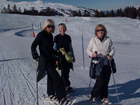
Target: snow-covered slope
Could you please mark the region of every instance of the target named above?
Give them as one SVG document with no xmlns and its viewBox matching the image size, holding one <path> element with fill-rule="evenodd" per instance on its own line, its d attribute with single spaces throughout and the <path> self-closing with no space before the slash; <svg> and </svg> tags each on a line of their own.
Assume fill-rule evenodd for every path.
<svg viewBox="0 0 140 105">
<path fill-rule="evenodd" d="M 114 57 L 116 62 L 117 68 L 117 73 L 115 74 L 115 78 L 118 91 L 119 98 L 122 105 L 140 105 L 140 65 L 139 67 L 140 59 L 139 55 L 140 51 L 140 21 L 132 19 L 126 18 L 109 18 L 77 17 L 71 18 L 73 17 L 67 17 L 67 21 L 65 23 L 68 29 L 66 33 L 72 37 L 72 43 L 76 59 L 76 61 L 74 64 L 74 71 L 71 71 L 70 74 L 71 86 L 77 90 L 73 93 L 70 93 L 70 99 L 78 99 L 74 105 L 92 105 L 87 97 L 90 78 L 89 77 L 89 68 L 90 60 L 85 51 L 85 54 L 85 68 L 83 68 L 82 55 L 82 50 L 81 39 L 82 31 L 83 29 L 84 43 L 84 47 L 86 51 L 86 49 L 90 39 L 94 36 L 94 29 L 97 24 L 104 24 L 108 32 L 108 36 L 110 36 L 114 44 L 116 52 Z M 65 21 L 66 17 L 60 17 L 32 16 L 12 14 L 0 14 L 0 105 L 36 105 L 36 65 L 34 60 L 32 59 L 30 46 L 34 39 L 32 36 L 32 22 L 35 25 L 43 24 L 46 19 L 50 18 L 54 20 L 57 28 L 58 24 Z M 47 80 L 45 76 L 38 84 L 39 88 L 39 105 L 54 105 L 50 103 L 44 104 L 40 98 L 44 95 L 42 94 L 48 95 L 46 94 Z M 117 103 L 117 99 L 112 76 L 111 77 L 109 87 L 109 99 L 114 105 Z M 59 33 L 56 27 L 56 30 L 54 36 Z M 92 80 L 91 88 L 96 81 Z"/>
<path fill-rule="evenodd" d="M 81 11 L 82 14 L 85 10 L 86 10 L 90 12 L 91 16 L 92 15 L 94 14 L 94 10 L 92 9 L 87 9 L 83 7 L 84 8 L 80 8 L 75 6 L 69 5 L 58 3 L 52 3 L 44 2 L 40 0 L 41 1 L 27 2 L 29 1 L 16 2 L 3 0 L 1 1 L 0 2 L 0 10 L 2 10 L 5 6 L 7 9 L 8 3 L 10 6 L 12 10 L 12 8 L 15 4 L 17 8 L 21 7 L 20 8 L 23 13 L 24 9 L 31 10 L 31 7 L 35 7 L 35 10 L 41 11 L 43 9 L 47 9 L 45 8 L 49 7 L 62 14 L 65 16 L 69 16 L 72 10 L 73 11 Z"/>
</svg>

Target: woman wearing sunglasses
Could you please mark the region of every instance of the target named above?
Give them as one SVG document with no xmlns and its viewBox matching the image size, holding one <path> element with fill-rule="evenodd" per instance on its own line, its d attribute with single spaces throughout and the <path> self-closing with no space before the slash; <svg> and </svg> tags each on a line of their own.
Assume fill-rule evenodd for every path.
<svg viewBox="0 0 140 105">
<path fill-rule="evenodd" d="M 45 75 L 46 73 L 47 75 L 47 91 L 48 97 L 46 99 L 48 98 L 53 101 L 57 99 L 58 102 L 59 100 L 59 103 L 63 103 L 67 101 L 67 103 L 71 101 L 67 98 L 66 99 L 66 94 L 64 84 L 59 74 L 56 70 L 56 64 L 55 53 L 53 47 L 53 37 L 52 33 L 54 33 L 55 29 L 55 25 L 53 20 L 49 19 L 47 19 L 44 24 L 42 28 L 42 30 L 37 36 L 33 42 L 31 48 L 32 56 L 35 60 L 39 61 L 39 65 L 37 71 L 38 71 L 37 82 L 41 80 Z M 40 57 L 38 54 L 36 49 L 38 45 L 39 47 Z"/>
<path fill-rule="evenodd" d="M 54 51 L 55 49 L 58 53 L 58 66 L 60 70 L 61 68 L 61 77 L 64 82 L 66 91 L 69 92 L 70 92 L 74 91 L 72 87 L 70 87 L 70 83 L 71 85 L 69 78 L 70 68 L 73 69 L 72 64 L 74 61 L 75 63 L 75 58 L 72 45 L 71 37 L 65 33 L 67 30 L 66 25 L 64 23 L 60 23 L 58 26 L 58 31 L 59 29 L 60 34 L 56 35 L 54 39 Z M 65 53 L 65 54 L 62 53 L 66 52 Z M 66 58 L 69 57 L 68 59 Z"/>
<path fill-rule="evenodd" d="M 111 72 L 111 71 L 108 61 L 111 60 L 115 53 L 115 50 L 111 39 L 107 35 L 107 31 L 105 27 L 101 24 L 98 24 L 95 29 L 95 35 L 90 41 L 86 51 L 88 55 L 92 58 L 93 61 L 92 62 L 96 60 L 94 59 L 98 59 L 98 62 L 97 64 L 97 61 L 95 65 L 94 63 L 93 72 L 95 76 L 96 81 L 91 93 L 91 98 L 92 102 L 96 102 L 96 100 L 100 95 L 101 101 L 101 102 L 106 103 L 108 103 L 109 102 L 107 96 L 108 98 L 108 86 L 110 78 Z M 98 63 L 103 67 L 101 68 L 99 72 L 97 68 L 97 67 Z M 105 65 L 105 61 L 106 59 L 106 63 Z"/>
</svg>

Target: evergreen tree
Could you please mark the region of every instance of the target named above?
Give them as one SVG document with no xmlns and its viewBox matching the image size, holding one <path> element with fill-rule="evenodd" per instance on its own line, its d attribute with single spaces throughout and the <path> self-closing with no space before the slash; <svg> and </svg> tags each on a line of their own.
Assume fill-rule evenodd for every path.
<svg viewBox="0 0 140 105">
<path fill-rule="evenodd" d="M 78 12 L 78 16 L 81 17 L 82 15 L 80 9 Z"/>
<path fill-rule="evenodd" d="M 50 7 L 47 7 L 46 10 L 46 16 L 52 16 Z"/>
<path fill-rule="evenodd" d="M 117 9 L 116 16 L 119 16 L 120 12 L 120 9 Z"/>
<path fill-rule="evenodd" d="M 109 17 L 109 11 L 106 12 L 106 17 Z"/>
<path fill-rule="evenodd" d="M 12 13 L 12 11 L 9 4 L 8 3 L 7 13 Z"/>
<path fill-rule="evenodd" d="M 129 17 L 129 7 L 126 7 L 124 10 L 124 17 Z"/>
<path fill-rule="evenodd" d="M 95 17 L 99 17 L 99 13 L 97 9 L 95 12 L 94 18 Z"/>
<path fill-rule="evenodd" d="M 140 19 L 140 6 L 137 11 L 137 15 Z"/>
<path fill-rule="evenodd" d="M 18 13 L 21 14 L 21 10 L 19 6 L 18 11 Z"/>
<path fill-rule="evenodd" d="M 115 17 L 115 15 L 113 10 L 111 10 L 110 13 L 110 17 Z"/>
<path fill-rule="evenodd" d="M 3 13 L 7 13 L 7 9 L 4 7 L 1 12 Z"/>
<path fill-rule="evenodd" d="M 136 8 L 132 7 L 131 10 L 131 17 L 130 18 L 136 19 L 137 15 L 137 11 Z"/>
<path fill-rule="evenodd" d="M 103 13 L 102 10 L 99 14 L 100 17 L 105 17 L 104 11 Z"/>
<path fill-rule="evenodd" d="M 16 13 L 18 12 L 16 5 L 13 6 L 13 11 L 11 12 Z"/>
<path fill-rule="evenodd" d="M 123 17 L 123 13 L 121 8 L 120 10 L 119 15 L 121 17 Z"/>
<path fill-rule="evenodd" d="M 122 9 L 117 9 L 116 16 L 123 17 L 123 14 Z"/>
</svg>

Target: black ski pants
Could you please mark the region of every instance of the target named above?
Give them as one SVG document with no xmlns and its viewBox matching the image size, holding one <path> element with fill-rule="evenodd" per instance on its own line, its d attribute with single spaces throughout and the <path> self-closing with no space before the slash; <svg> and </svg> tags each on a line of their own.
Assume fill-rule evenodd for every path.
<svg viewBox="0 0 140 105">
<path fill-rule="evenodd" d="M 108 65 L 104 65 L 103 68 L 103 69 L 100 76 L 96 76 L 96 81 L 92 91 L 91 94 L 92 97 L 97 97 L 95 98 L 99 97 L 99 94 L 101 99 L 109 97 L 108 96 L 108 86 L 110 79 L 111 74 L 111 70 L 109 66 Z"/>
<path fill-rule="evenodd" d="M 64 83 L 65 87 L 69 87 L 71 83 L 70 82 L 69 77 L 70 69 L 69 64 L 63 55 L 61 58 L 60 67 L 61 65 L 61 77 Z"/>
<path fill-rule="evenodd" d="M 50 95 L 56 95 L 56 96 L 59 101 L 63 98 L 66 97 L 65 87 L 63 82 L 59 74 L 55 69 L 55 68 L 54 64 L 50 62 L 46 62 L 46 66 L 45 64 L 47 72 L 47 78 L 48 76 L 47 81 L 47 94 Z"/>
</svg>

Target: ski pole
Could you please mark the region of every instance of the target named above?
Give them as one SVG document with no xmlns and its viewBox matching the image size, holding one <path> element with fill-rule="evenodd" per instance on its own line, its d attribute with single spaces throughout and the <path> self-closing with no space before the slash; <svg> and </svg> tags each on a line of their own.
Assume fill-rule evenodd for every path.
<svg viewBox="0 0 140 105">
<path fill-rule="evenodd" d="M 92 68 L 93 68 L 90 74 L 90 81 L 88 91 L 88 95 L 89 93 L 91 82 L 91 78 L 92 80 L 91 76 L 93 75 L 94 64 L 93 62 Z M 94 52 L 97 54 L 97 51 Z M 94 57 L 94 59 L 95 59 L 95 58 Z M 89 98 L 89 95 L 88 96 Z"/>
<path fill-rule="evenodd" d="M 116 85 L 115 79 L 112 68 L 111 61 L 111 59 L 109 62 L 112 74 L 114 83 L 117 96 L 118 104 L 119 105 L 120 102 L 119 99 L 118 93 Z"/>
<path fill-rule="evenodd" d="M 37 105 L 39 105 L 38 98 L 38 88 L 37 75 L 37 69 L 36 72 L 36 84 L 37 96 Z M 37 68 L 37 60 L 36 62 L 36 70 Z"/>
<path fill-rule="evenodd" d="M 84 48 L 83 35 L 83 29 L 82 32 L 82 46 L 83 58 L 83 68 L 85 68 L 84 59 Z"/>
</svg>

